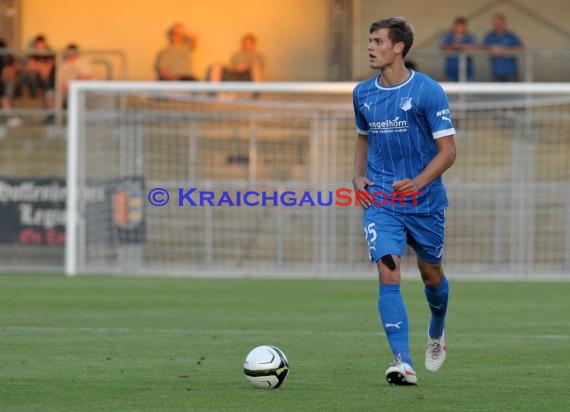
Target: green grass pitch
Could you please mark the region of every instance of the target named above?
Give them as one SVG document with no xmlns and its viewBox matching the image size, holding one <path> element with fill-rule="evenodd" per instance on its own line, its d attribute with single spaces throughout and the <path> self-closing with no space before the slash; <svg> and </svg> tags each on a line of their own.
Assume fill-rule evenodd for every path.
<svg viewBox="0 0 570 412">
<path fill-rule="evenodd" d="M 468 282 L 451 281 L 451 297 L 447 324 L 448 358 L 441 371 L 433 375 L 423 369 L 423 357 L 428 311 L 420 280 L 402 283 L 411 326 L 411 345 L 419 380 L 418 387 L 389 387 L 383 376 L 391 357 L 376 313 L 377 287 L 375 281 L 305 280 L 230 280 L 93 277 L 66 278 L 61 276 L 1 275 L 0 280 L 0 410 L 5 411 L 367 411 L 570 411 L 570 283 Z M 290 360 L 290 374 L 281 389 L 260 391 L 249 386 L 242 373 L 243 359 L 251 347 L 270 343 L 282 349 Z"/>
</svg>

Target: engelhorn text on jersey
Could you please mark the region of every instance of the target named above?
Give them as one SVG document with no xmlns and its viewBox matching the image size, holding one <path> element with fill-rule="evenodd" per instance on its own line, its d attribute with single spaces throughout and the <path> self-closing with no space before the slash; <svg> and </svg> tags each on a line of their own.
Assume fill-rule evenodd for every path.
<svg viewBox="0 0 570 412">
<path fill-rule="evenodd" d="M 376 133 L 402 133 L 408 131 L 408 125 L 407 121 L 399 118 L 398 116 L 393 119 L 389 119 L 381 121 L 368 123 L 369 127 L 369 132 Z"/>
</svg>

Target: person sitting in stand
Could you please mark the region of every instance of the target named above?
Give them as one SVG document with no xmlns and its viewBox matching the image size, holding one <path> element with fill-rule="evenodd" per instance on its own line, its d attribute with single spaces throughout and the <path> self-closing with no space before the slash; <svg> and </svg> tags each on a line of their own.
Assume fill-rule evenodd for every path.
<svg viewBox="0 0 570 412">
<path fill-rule="evenodd" d="M 264 63 L 264 58 L 257 50 L 257 37 L 250 33 L 243 36 L 241 42 L 241 49 L 235 52 L 232 56 L 228 66 L 221 63 L 215 63 L 211 66 L 207 77 L 211 82 L 228 81 L 249 81 L 258 82 L 262 80 L 262 71 Z"/>
<path fill-rule="evenodd" d="M 22 122 L 20 118 L 12 114 L 12 101 L 14 98 L 17 81 L 18 71 L 19 69 L 16 60 L 13 55 L 6 51 L 7 45 L 4 40 L 0 39 L 0 96 L 2 109 L 8 117 L 6 123 L 8 127 L 16 127 L 20 126 Z"/>
<path fill-rule="evenodd" d="M 58 68 L 58 77 L 60 84 L 64 107 L 66 107 L 67 94 L 69 87 L 69 82 L 73 80 L 91 80 L 91 68 L 90 61 L 85 57 L 81 55 L 77 45 L 72 43 L 68 45 L 64 53 L 63 60 L 61 67 Z"/>
<path fill-rule="evenodd" d="M 169 45 L 158 53 L 156 60 L 155 68 L 159 80 L 171 81 L 196 80 L 196 78 L 192 73 L 191 55 L 197 44 L 197 36 L 188 30 L 180 23 L 174 23 L 168 31 Z"/>
</svg>

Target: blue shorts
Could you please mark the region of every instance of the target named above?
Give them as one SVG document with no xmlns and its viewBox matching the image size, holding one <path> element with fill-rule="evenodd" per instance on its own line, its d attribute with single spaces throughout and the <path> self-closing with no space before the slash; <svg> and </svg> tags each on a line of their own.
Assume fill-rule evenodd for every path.
<svg viewBox="0 0 570 412">
<path fill-rule="evenodd" d="M 384 208 L 371 206 L 364 211 L 363 220 L 366 239 L 368 244 L 370 261 L 374 263 L 379 261 L 384 255 L 395 255 L 402 257 L 406 244 L 411 246 L 421 260 L 430 263 L 439 263 L 443 260 L 445 227 L 445 209 L 429 215 L 396 214 Z"/>
</svg>

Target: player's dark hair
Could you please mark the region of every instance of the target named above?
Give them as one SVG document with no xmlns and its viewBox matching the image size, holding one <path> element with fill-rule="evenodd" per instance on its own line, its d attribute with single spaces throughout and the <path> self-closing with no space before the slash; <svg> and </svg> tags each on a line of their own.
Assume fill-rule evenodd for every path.
<svg viewBox="0 0 570 412">
<path fill-rule="evenodd" d="M 456 17 L 454 21 L 455 24 L 461 24 L 466 25 L 467 23 L 467 19 L 464 17 Z"/>
<path fill-rule="evenodd" d="M 393 17 L 373 22 L 370 27 L 370 34 L 380 29 L 384 28 L 388 29 L 388 37 L 395 43 L 404 42 L 403 57 L 405 57 L 413 44 L 414 34 L 412 26 L 404 19 L 399 17 Z"/>
</svg>

